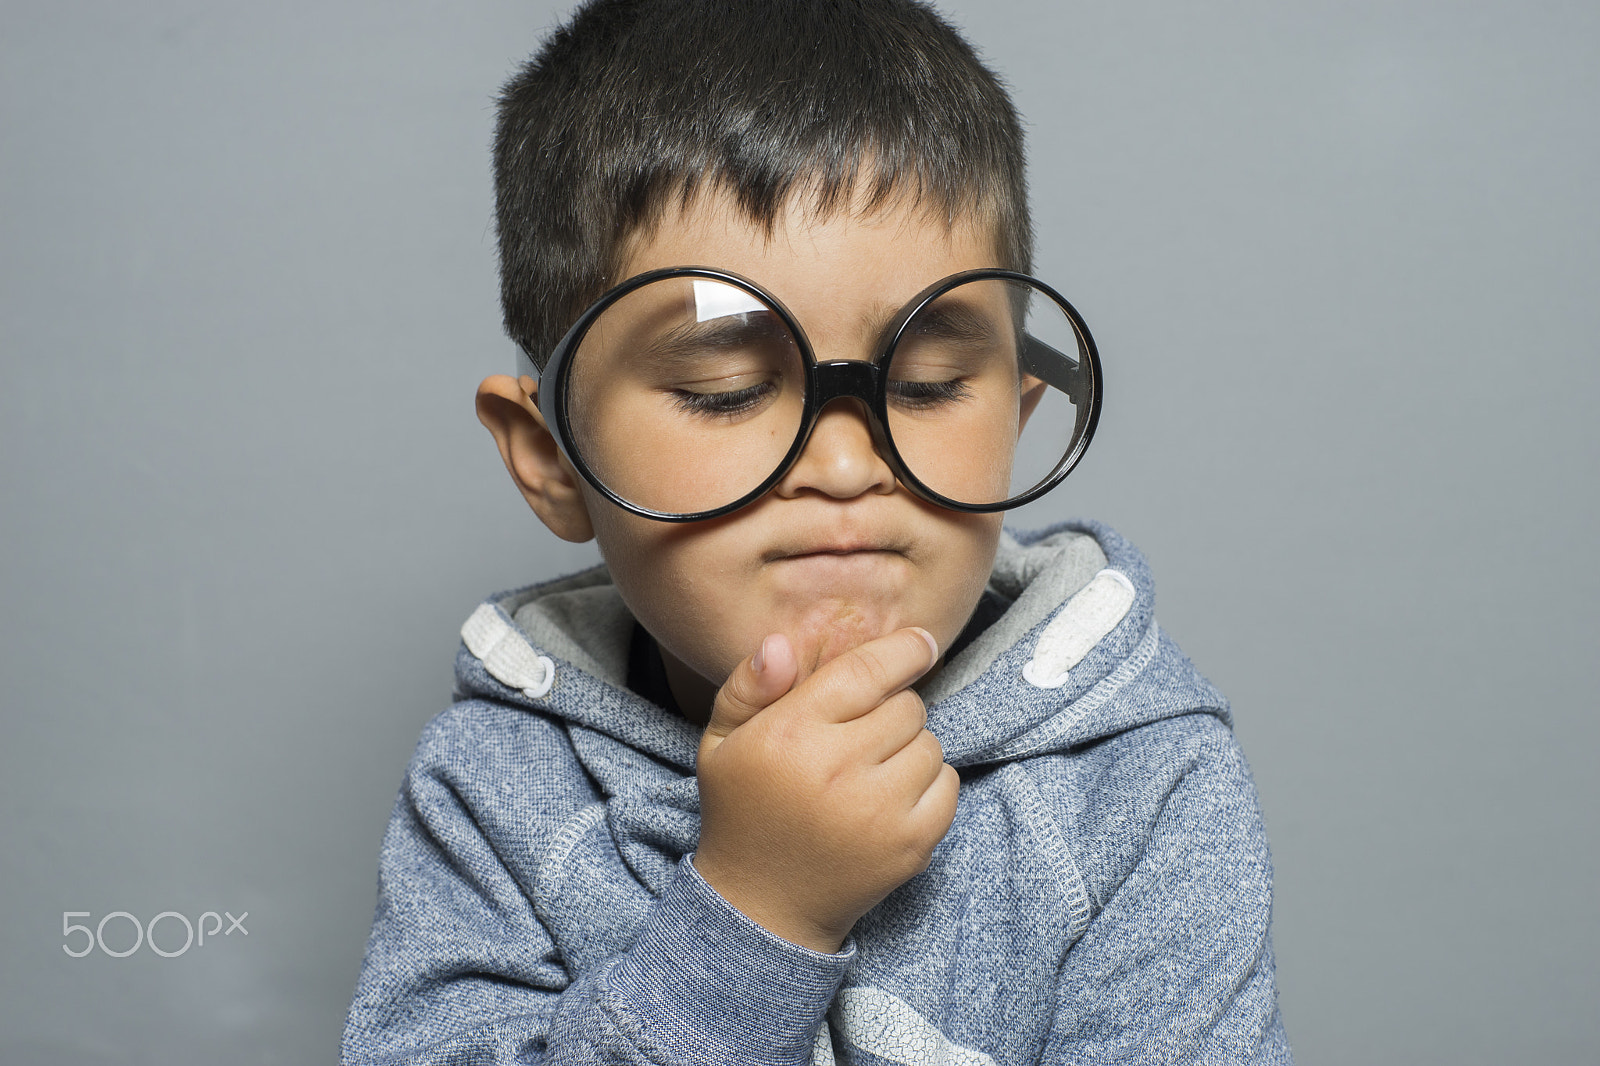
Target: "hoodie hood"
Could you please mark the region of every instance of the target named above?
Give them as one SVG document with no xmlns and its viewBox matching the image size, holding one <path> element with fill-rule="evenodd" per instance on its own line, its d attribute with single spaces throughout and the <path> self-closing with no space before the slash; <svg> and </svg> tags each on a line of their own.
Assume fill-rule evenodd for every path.
<svg viewBox="0 0 1600 1066">
<path fill-rule="evenodd" d="M 1154 588 L 1148 566 L 1134 547 L 1103 524 L 1076 522 L 1033 533 L 1003 533 L 988 590 L 1010 604 L 1001 616 L 919 686 L 929 712 L 928 728 L 939 738 L 948 762 L 962 770 L 1068 749 L 1163 718 L 1202 711 L 1231 724 L 1225 699 L 1159 631 L 1154 618 Z M 684 773 L 693 774 L 700 728 L 625 688 L 629 642 L 635 624 L 603 565 L 563 578 L 491 597 L 465 623 L 456 668 L 457 698 L 483 698 L 539 709 Z"/>
</svg>

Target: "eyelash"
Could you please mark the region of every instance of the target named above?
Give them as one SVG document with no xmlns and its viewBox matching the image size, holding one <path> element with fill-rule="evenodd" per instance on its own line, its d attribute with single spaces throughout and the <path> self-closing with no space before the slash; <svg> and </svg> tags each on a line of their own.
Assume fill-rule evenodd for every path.
<svg viewBox="0 0 1600 1066">
<path fill-rule="evenodd" d="M 678 390 L 673 393 L 673 402 L 680 410 L 709 418 L 733 418 L 755 408 L 775 389 L 771 382 L 763 382 L 746 388 L 724 392 L 697 392 L 686 390 Z"/>
<path fill-rule="evenodd" d="M 888 388 L 890 400 L 901 406 L 916 409 L 925 409 L 966 399 L 971 395 L 971 388 L 960 378 L 947 381 L 890 381 Z"/>
<path fill-rule="evenodd" d="M 673 395 L 673 402 L 681 411 L 709 418 L 733 418 L 752 410 L 771 394 L 774 388 L 772 383 L 765 382 L 742 389 L 720 392 L 697 392 L 678 389 Z M 947 381 L 892 381 L 887 385 L 890 401 L 903 408 L 924 410 L 968 399 L 972 390 L 961 378 Z"/>
</svg>

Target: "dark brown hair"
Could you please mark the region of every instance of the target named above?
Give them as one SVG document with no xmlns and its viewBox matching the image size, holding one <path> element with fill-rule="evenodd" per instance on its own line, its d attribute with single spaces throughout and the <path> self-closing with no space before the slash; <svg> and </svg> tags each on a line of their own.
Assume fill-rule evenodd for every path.
<svg viewBox="0 0 1600 1066">
<path fill-rule="evenodd" d="M 865 214 L 906 199 L 951 221 L 975 215 L 995 225 L 998 265 L 1026 272 L 1032 259 L 1021 126 L 1005 90 L 954 28 L 917 0 L 594 0 L 581 7 L 508 82 L 500 96 L 494 162 L 504 324 L 508 333 L 540 367 L 568 326 L 616 277 L 629 238 L 652 224 L 667 206 L 704 190 L 727 190 L 755 223 L 770 227 L 792 199 L 803 196 L 819 215 L 847 209 Z"/>
</svg>

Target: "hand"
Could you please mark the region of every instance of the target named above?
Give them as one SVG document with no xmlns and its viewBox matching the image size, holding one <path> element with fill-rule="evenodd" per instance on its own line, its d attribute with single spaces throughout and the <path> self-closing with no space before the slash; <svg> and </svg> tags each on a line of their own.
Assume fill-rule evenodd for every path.
<svg viewBox="0 0 1600 1066">
<path fill-rule="evenodd" d="M 926 868 L 954 818 L 959 783 L 955 770 L 944 763 L 941 745 L 925 727 L 927 710 L 910 685 L 938 660 L 932 635 L 909 627 L 877 638 L 833 659 L 796 686 L 800 666 L 792 643 L 780 633 L 766 637 L 757 653 L 737 667 L 717 695 L 697 756 L 702 825 L 694 866 L 714 889 L 748 917 L 785 939 L 826 953 L 836 952 L 856 920 L 899 885 Z"/>
</svg>

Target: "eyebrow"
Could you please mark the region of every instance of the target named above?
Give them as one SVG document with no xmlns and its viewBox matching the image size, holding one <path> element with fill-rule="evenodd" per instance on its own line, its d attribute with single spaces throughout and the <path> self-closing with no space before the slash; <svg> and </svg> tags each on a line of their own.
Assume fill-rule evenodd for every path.
<svg viewBox="0 0 1600 1066">
<path fill-rule="evenodd" d="M 797 346 L 793 335 L 775 312 L 754 310 L 698 322 L 685 322 L 666 330 L 636 352 L 634 357 L 663 368 L 685 363 L 711 352 L 730 351 L 776 341 Z M 923 308 L 912 321 L 909 335 L 977 344 L 992 342 L 998 334 L 993 317 L 961 301 L 945 299 Z M 881 305 L 864 315 L 864 334 L 874 336 L 873 352 L 881 352 L 888 341 L 890 328 L 904 305 Z"/>
<path fill-rule="evenodd" d="M 936 304 L 921 309 L 910 323 L 916 335 L 960 341 L 979 342 L 989 342 L 994 340 L 998 333 L 993 318 L 963 304 Z"/>
<path fill-rule="evenodd" d="M 663 366 L 687 362 L 708 352 L 731 351 L 761 343 L 770 343 L 775 339 L 787 344 L 793 344 L 793 338 L 788 329 L 775 314 L 765 311 L 753 311 L 720 317 L 704 322 L 686 322 L 665 331 L 636 353 L 636 357 Z"/>
<path fill-rule="evenodd" d="M 971 342 L 991 341 L 997 334 L 992 317 L 974 309 L 970 304 L 947 296 L 924 308 L 914 319 L 912 335 Z M 890 339 L 890 332 L 895 320 L 906 307 L 902 304 L 881 304 L 861 317 L 861 335 L 874 337 L 872 348 L 874 358 L 883 351 Z"/>
</svg>

